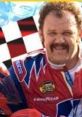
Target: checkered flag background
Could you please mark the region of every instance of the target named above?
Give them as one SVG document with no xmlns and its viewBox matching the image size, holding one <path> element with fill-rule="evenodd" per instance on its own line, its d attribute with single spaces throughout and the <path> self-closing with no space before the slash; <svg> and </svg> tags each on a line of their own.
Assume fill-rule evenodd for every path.
<svg viewBox="0 0 82 117">
<path fill-rule="evenodd" d="M 0 62 L 3 62 L 7 67 L 11 67 L 9 66 L 13 63 L 12 62 L 18 59 L 22 59 L 26 57 L 27 57 L 28 54 L 34 52 L 42 50 L 43 48 L 42 44 L 39 37 L 38 33 L 37 18 L 33 16 L 33 17 L 26 18 L 15 22 L 16 21 L 11 21 L 7 24 L 1 28 L 0 29 Z"/>
</svg>

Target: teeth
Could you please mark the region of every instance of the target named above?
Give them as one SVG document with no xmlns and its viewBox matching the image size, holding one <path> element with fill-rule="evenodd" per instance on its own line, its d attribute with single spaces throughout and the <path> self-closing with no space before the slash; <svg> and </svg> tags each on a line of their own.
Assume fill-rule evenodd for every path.
<svg viewBox="0 0 82 117">
<path fill-rule="evenodd" d="M 66 49 L 64 47 L 59 46 L 57 47 L 54 48 L 58 50 Z"/>
</svg>

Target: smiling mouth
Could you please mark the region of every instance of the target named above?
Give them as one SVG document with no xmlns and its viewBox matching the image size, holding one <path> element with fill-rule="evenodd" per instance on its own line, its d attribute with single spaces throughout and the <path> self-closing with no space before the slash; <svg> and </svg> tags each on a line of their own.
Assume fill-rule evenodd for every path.
<svg viewBox="0 0 82 117">
<path fill-rule="evenodd" d="M 61 46 L 55 46 L 57 47 L 53 47 L 57 50 L 65 50 L 67 49 Z"/>
<path fill-rule="evenodd" d="M 51 48 L 52 51 L 54 51 L 54 49 L 58 51 L 63 51 L 61 50 L 69 51 L 69 46 L 68 45 L 63 43 L 61 44 L 60 44 L 54 43 L 56 44 L 52 44 L 50 48 Z"/>
</svg>

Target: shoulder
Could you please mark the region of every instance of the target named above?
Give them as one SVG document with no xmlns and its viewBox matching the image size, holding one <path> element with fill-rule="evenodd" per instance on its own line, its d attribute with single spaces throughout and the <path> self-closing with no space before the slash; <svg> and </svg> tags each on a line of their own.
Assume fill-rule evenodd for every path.
<svg viewBox="0 0 82 117">
<path fill-rule="evenodd" d="M 40 54 L 33 56 L 28 56 L 23 60 L 18 60 L 13 62 L 12 66 L 16 69 L 19 69 L 17 70 L 21 72 L 19 73 L 22 73 L 22 68 L 23 68 L 29 65 L 30 66 L 33 62 L 37 62 L 38 60 L 38 62 L 45 58 L 45 54 L 41 53 Z"/>
<path fill-rule="evenodd" d="M 34 56 L 29 56 L 23 60 L 18 60 L 14 62 L 13 63 L 13 68 L 16 75 L 19 80 L 19 77 L 21 82 L 23 79 L 23 77 L 24 79 L 27 73 L 29 74 L 33 66 L 36 65 L 34 66 L 38 69 L 39 68 L 41 63 L 44 64 L 45 63 L 44 59 L 45 57 L 43 56 L 46 56 L 42 53 L 39 54 Z"/>
</svg>

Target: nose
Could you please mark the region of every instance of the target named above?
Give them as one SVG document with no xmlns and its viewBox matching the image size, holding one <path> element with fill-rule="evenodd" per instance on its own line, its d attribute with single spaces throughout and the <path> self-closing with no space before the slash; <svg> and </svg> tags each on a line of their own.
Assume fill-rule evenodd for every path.
<svg viewBox="0 0 82 117">
<path fill-rule="evenodd" d="M 62 35 L 58 34 L 55 39 L 55 43 L 64 43 L 65 41 L 64 37 Z"/>
</svg>

